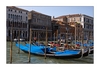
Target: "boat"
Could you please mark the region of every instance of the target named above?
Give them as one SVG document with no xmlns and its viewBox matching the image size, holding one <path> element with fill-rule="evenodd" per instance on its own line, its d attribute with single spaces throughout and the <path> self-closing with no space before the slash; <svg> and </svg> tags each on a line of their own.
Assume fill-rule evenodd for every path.
<svg viewBox="0 0 100 70">
<path fill-rule="evenodd" d="M 89 48 L 89 54 L 93 54 L 94 50 L 93 47 L 93 43 L 88 43 L 83 45 Z"/>
<path fill-rule="evenodd" d="M 78 58 L 82 56 L 82 51 L 78 50 L 68 50 L 60 51 L 56 51 L 52 53 L 51 52 L 52 48 L 43 46 L 37 46 L 30 44 L 32 45 L 28 44 L 24 44 L 26 45 L 20 44 L 19 45 L 17 41 L 15 44 L 16 44 L 16 47 L 21 48 L 19 49 L 25 52 L 25 53 L 29 53 L 29 49 L 30 49 L 30 53 L 35 55 L 44 56 L 46 55 L 48 57 L 61 58 Z M 45 50 L 46 48 L 46 52 L 45 54 Z"/>
<path fill-rule="evenodd" d="M 83 56 L 84 57 L 89 55 L 89 53 L 90 49 L 87 47 L 83 47 L 83 54 L 82 52 Z M 52 45 L 57 46 L 55 47 L 54 47 L 53 51 L 55 51 L 56 50 L 56 47 L 61 48 L 63 49 L 65 47 L 60 47 L 59 44 L 51 43 L 48 44 L 50 45 L 54 44 Z M 68 49 L 71 50 L 80 50 L 81 52 L 82 48 L 81 50 L 81 46 L 84 45 L 79 42 L 77 42 L 76 45 L 79 44 L 80 45 L 79 48 L 75 49 Z M 64 45 L 63 44 L 63 46 L 64 46 Z M 52 51 L 52 53 L 53 53 L 53 52 Z"/>
</svg>

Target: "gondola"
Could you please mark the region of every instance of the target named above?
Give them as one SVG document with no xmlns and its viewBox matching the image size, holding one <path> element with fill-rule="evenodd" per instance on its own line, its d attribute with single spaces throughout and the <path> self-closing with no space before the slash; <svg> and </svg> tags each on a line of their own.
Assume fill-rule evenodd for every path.
<svg viewBox="0 0 100 70">
<path fill-rule="evenodd" d="M 21 50 L 27 53 L 29 52 L 29 48 L 30 46 L 30 53 L 35 55 L 44 56 L 46 55 L 48 57 L 61 58 L 78 58 L 82 56 L 82 51 L 80 50 L 67 50 L 61 51 L 57 51 L 53 53 L 51 53 L 51 48 L 49 47 L 41 46 L 37 46 L 31 45 L 31 48 L 30 45 L 31 44 L 24 44 L 26 45 L 18 44 L 16 41 L 15 45 L 16 43 L 16 47 L 20 48 L 20 50 Z M 46 52 L 45 54 L 45 50 L 46 48 Z M 19 47 L 19 46 L 20 46 L 21 47 Z"/>
<path fill-rule="evenodd" d="M 84 49 L 82 55 L 83 53 L 83 57 L 90 55 L 89 54 L 90 49 L 87 47 L 82 48 Z M 81 51 L 82 50 L 81 47 L 77 49 L 73 49 L 76 50 L 80 50 Z M 80 44 L 81 46 L 83 45 L 81 44 Z M 78 42 L 78 44 L 79 44 L 79 43 Z M 84 46 L 85 46 L 85 45 L 84 44 Z"/>
<path fill-rule="evenodd" d="M 89 48 L 89 54 L 93 54 L 94 50 L 93 45 L 93 43 L 88 43 L 83 45 L 86 46 Z"/>
</svg>

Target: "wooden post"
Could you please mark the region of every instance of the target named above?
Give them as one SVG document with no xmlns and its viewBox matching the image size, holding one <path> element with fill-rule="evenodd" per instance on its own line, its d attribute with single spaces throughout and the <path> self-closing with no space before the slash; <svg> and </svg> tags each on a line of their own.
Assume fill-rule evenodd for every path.
<svg viewBox="0 0 100 70">
<path fill-rule="evenodd" d="M 45 60 L 46 58 L 46 49 L 48 42 L 48 37 L 47 26 L 46 29 L 46 41 L 45 52 Z"/>
<path fill-rule="evenodd" d="M 59 33 L 57 28 L 57 42 L 58 40 L 58 33 Z"/>
<path fill-rule="evenodd" d="M 67 30 L 66 35 L 66 45 L 68 42 L 68 28 L 66 28 L 66 32 Z"/>
<path fill-rule="evenodd" d="M 54 34 L 54 43 L 55 41 L 55 32 Z"/>
<path fill-rule="evenodd" d="M 12 26 L 11 29 L 11 37 L 10 48 L 10 63 L 12 63 L 12 43 L 13 45 L 12 40 Z"/>
<path fill-rule="evenodd" d="M 83 49 L 84 39 L 84 34 L 82 29 L 82 47 Z"/>
<path fill-rule="evenodd" d="M 86 43 L 88 43 L 88 39 L 89 41 L 87 34 L 86 36 L 87 40 L 86 38 Z"/>
<path fill-rule="evenodd" d="M 61 32 L 60 34 L 60 47 L 61 45 Z"/>
<path fill-rule="evenodd" d="M 76 21 L 75 23 L 75 49 L 76 47 Z"/>
<path fill-rule="evenodd" d="M 19 43 L 18 54 L 20 54 L 20 28 L 19 30 L 19 34 L 18 39 Z"/>
<path fill-rule="evenodd" d="M 38 34 L 38 46 L 39 44 L 39 40 L 40 42 L 39 38 L 40 34 L 39 36 L 39 31 Z"/>
<path fill-rule="evenodd" d="M 84 53 L 84 49 L 83 46 L 84 48 L 83 44 L 84 38 L 84 33 L 82 28 L 82 42 L 81 50 L 82 52 L 81 57 L 82 59 Z"/>
<path fill-rule="evenodd" d="M 30 59 L 31 54 L 30 56 L 31 46 L 31 34 L 32 36 L 31 32 L 32 34 L 31 29 L 30 27 L 30 38 L 29 45 L 30 43 L 29 47 L 29 51 L 28 62 L 32 61 Z"/>
</svg>

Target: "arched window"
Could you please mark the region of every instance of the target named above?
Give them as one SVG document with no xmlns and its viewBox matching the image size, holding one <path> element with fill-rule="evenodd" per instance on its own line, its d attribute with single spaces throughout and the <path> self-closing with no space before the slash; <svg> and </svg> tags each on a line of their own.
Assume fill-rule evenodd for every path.
<svg viewBox="0 0 100 70">
<path fill-rule="evenodd" d="M 10 23 L 10 28 L 12 25 L 12 20 Z"/>
<path fill-rule="evenodd" d="M 27 18 L 26 16 L 26 20 L 27 22 Z"/>
<path fill-rule="evenodd" d="M 22 21 L 22 17 L 21 15 L 21 19 Z"/>
<path fill-rule="evenodd" d="M 16 27 L 18 27 L 18 21 L 16 24 Z"/>
<path fill-rule="evenodd" d="M 10 18 L 10 14 L 8 14 L 8 18 Z"/>
<path fill-rule="evenodd" d="M 8 32 L 8 36 L 10 36 L 10 29 Z"/>
<path fill-rule="evenodd" d="M 12 24 L 13 24 L 12 26 L 14 27 L 14 26 L 14 20 Z"/>
<path fill-rule="evenodd" d="M 11 16 L 10 18 L 12 18 L 12 13 Z"/>
<path fill-rule="evenodd" d="M 16 17 L 17 21 L 18 19 L 18 14 Z"/>
<path fill-rule="evenodd" d="M 14 14 L 13 16 L 13 21 L 14 19 Z"/>
<path fill-rule="evenodd" d="M 20 22 L 20 26 L 22 29 L 22 22 Z"/>
<path fill-rule="evenodd" d="M 16 19 L 16 14 L 15 16 L 15 21 Z"/>
<path fill-rule="evenodd" d="M 20 14 L 18 17 L 18 20 L 20 20 Z"/>
</svg>

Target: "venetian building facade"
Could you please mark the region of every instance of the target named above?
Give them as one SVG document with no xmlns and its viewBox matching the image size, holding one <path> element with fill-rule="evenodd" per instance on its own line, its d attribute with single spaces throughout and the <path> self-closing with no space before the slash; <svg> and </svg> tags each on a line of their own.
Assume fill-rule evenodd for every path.
<svg viewBox="0 0 100 70">
<path fill-rule="evenodd" d="M 48 40 L 51 40 L 52 38 L 52 34 L 51 21 L 51 16 L 46 15 L 32 10 L 32 12 L 31 10 L 28 14 L 29 24 L 29 28 L 33 29 L 32 30 L 32 40 L 35 36 L 37 39 L 44 40 L 46 39 L 46 28 L 47 26 Z M 30 31 L 29 30 L 29 32 L 30 32 Z"/>
<path fill-rule="evenodd" d="M 11 34 L 11 27 L 13 31 L 12 34 L 13 40 L 14 38 L 18 38 L 19 35 L 21 37 L 19 38 L 24 38 L 26 41 L 28 38 L 28 11 L 14 6 L 7 6 L 6 9 L 6 30 L 7 28 L 6 32 L 7 36 L 7 40 L 10 40 Z"/>
<path fill-rule="evenodd" d="M 59 39 L 65 39 L 66 40 L 73 39 L 74 31 L 75 31 L 74 27 L 71 26 L 67 24 L 68 23 L 62 20 L 66 20 L 66 18 L 61 16 L 62 17 L 53 18 L 52 22 L 52 26 L 53 30 L 52 28 L 53 34 L 52 32 L 53 36 L 52 34 L 53 37 L 57 37 L 56 40 Z"/>
<path fill-rule="evenodd" d="M 82 31 L 81 33 L 81 28 L 80 30 L 81 26 L 79 26 L 78 31 L 79 31 L 78 34 L 79 32 L 82 36 L 83 33 L 83 36 L 84 40 L 88 39 L 89 40 L 93 40 L 94 35 L 93 32 L 94 34 L 94 29 L 93 28 L 94 24 L 93 21 L 94 21 L 93 17 L 87 15 L 81 14 L 74 14 L 70 15 L 65 16 L 67 17 L 67 21 L 69 24 L 73 22 L 80 23 L 78 24 L 82 25 Z"/>
</svg>

